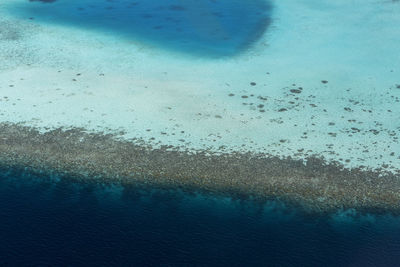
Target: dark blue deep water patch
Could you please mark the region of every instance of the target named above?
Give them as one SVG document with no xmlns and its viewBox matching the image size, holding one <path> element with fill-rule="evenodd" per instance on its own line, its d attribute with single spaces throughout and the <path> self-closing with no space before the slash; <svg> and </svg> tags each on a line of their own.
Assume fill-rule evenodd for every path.
<svg viewBox="0 0 400 267">
<path fill-rule="evenodd" d="M 340 220 L 325 216 L 305 216 L 293 209 L 270 203 L 262 205 L 251 202 L 232 201 L 225 198 L 159 190 L 145 191 L 118 185 L 73 182 L 67 179 L 56 179 L 14 170 L 1 170 L 0 175 L 0 265 L 19 266 L 147 266 L 152 265 L 185 266 L 190 265 L 213 266 L 396 266 L 400 261 L 400 219 L 387 216 L 365 216 Z"/>
<path fill-rule="evenodd" d="M 155 47 L 209 57 L 217 57 L 232 56 L 245 50 L 260 38 L 270 25 L 272 8 L 268 0 L 162 0 L 59 0 L 55 1 L 43 0 L 35 0 L 17 3 L 16 12 L 25 17 L 48 23 L 65 24 L 101 31 L 111 35 L 120 34 L 139 42 L 143 42 Z"/>
</svg>

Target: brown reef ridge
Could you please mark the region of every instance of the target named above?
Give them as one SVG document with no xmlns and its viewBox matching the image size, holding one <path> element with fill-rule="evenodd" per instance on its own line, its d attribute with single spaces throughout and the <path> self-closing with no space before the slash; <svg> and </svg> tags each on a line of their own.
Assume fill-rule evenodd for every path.
<svg viewBox="0 0 400 267">
<path fill-rule="evenodd" d="M 302 161 L 289 158 L 284 159 L 265 154 L 241 153 L 231 153 L 213 154 L 206 151 L 180 151 L 170 146 L 154 148 L 140 140 L 121 140 L 110 134 L 96 133 L 88 133 L 83 129 L 56 129 L 41 134 L 37 129 L 10 123 L 0 123 L 0 167 L 22 168 L 42 172 L 49 171 L 84 180 L 119 182 L 127 184 L 138 184 L 158 187 L 191 190 L 242 198 L 266 199 L 276 199 L 296 204 L 312 212 L 326 212 L 352 208 L 362 211 L 371 210 L 400 214 L 400 173 L 389 173 L 382 170 L 368 170 L 360 168 L 348 169 L 335 162 L 328 162 L 316 155 Z"/>
</svg>

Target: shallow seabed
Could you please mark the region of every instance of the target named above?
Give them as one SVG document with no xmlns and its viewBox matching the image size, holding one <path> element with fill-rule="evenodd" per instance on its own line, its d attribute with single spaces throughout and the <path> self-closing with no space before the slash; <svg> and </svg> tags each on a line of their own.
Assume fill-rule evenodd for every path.
<svg viewBox="0 0 400 267">
<path fill-rule="evenodd" d="M 399 129 L 400 65 L 399 2 L 382 0 L 354 1 L 251 1 L 247 9 L 237 10 L 242 1 L 216 1 L 219 5 L 213 6 L 212 1 L 196 7 L 195 2 L 169 1 L 162 5 L 156 5 L 157 1 L 136 1 L 137 5 L 127 9 L 127 1 L 72 1 L 60 0 L 49 3 L 39 1 L 5 0 L 1 3 L 0 64 L 0 120 L 38 127 L 43 130 L 59 127 L 82 127 L 90 131 L 119 133 L 123 139 L 140 138 L 155 146 L 165 145 L 214 151 L 237 151 L 264 152 L 284 157 L 289 156 L 301 159 L 313 154 L 341 162 L 348 167 L 383 167 L 389 170 L 399 169 L 400 146 L 398 139 Z M 185 26 L 182 33 L 174 33 L 175 41 L 167 41 L 171 28 L 154 29 L 155 34 L 147 28 L 159 25 L 161 17 L 167 18 L 176 13 L 179 20 L 174 23 L 166 19 L 165 26 Z M 239 27 L 242 21 L 262 32 L 261 34 Z M 193 17 L 192 12 L 202 10 L 202 17 Z M 128 9 L 138 18 L 131 22 Z M 208 32 L 218 26 L 220 31 Z M 137 25 L 145 25 L 142 32 Z M 230 51 L 227 56 L 220 51 Z"/>
<path fill-rule="evenodd" d="M 398 1 L 375 0 L 361 1 L 270 1 L 252 0 L 244 5 L 242 1 L 166 1 L 161 4 L 157 1 L 41 1 L 3 0 L 0 5 L 0 84 L 1 166 L 10 165 L 35 169 L 49 169 L 89 178 L 102 177 L 124 180 L 139 177 L 141 182 L 194 187 L 200 190 L 219 192 L 223 191 L 288 199 L 323 211 L 339 208 L 398 210 L 400 194 L 399 180 L 400 160 L 399 134 L 400 130 L 400 54 L 398 48 L 400 41 L 400 5 Z"/>
</svg>

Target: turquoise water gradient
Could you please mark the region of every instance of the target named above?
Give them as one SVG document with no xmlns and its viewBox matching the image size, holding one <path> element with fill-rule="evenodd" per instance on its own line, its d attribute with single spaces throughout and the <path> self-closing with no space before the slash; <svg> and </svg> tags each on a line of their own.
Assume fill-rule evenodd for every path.
<svg viewBox="0 0 400 267">
<path fill-rule="evenodd" d="M 242 1 L 238 0 L 222 0 L 218 1 L 204 0 L 168 0 L 164 1 L 152 0 L 140 0 L 136 1 L 126 0 L 103 1 L 91 0 L 60 0 L 44 3 L 39 1 L 31 2 L 31 5 L 22 4 L 18 9 L 23 16 L 52 23 L 63 24 L 106 32 L 110 34 L 121 34 L 136 41 L 176 51 L 210 57 L 232 56 L 244 50 L 250 46 L 266 31 L 271 21 L 272 7 L 269 1 L 259 0 Z"/>
</svg>

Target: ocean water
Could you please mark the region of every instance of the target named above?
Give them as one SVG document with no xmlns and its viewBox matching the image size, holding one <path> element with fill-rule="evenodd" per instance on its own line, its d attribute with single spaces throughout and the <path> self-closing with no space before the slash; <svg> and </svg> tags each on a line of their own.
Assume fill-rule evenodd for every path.
<svg viewBox="0 0 400 267">
<path fill-rule="evenodd" d="M 275 202 L 261 203 L 175 191 L 137 189 L 127 186 L 109 184 L 83 183 L 64 178 L 50 177 L 19 170 L 3 169 L 0 174 L 0 265 L 5 266 L 210 266 L 397 266 L 400 261 L 400 219 L 385 215 L 359 215 L 350 212 L 327 215 L 307 215 L 293 208 Z"/>
<path fill-rule="evenodd" d="M 272 6 L 269 1 L 259 0 L 242 1 L 238 0 L 224 0 L 216 1 L 204 0 L 200 1 L 194 0 L 168 0 L 164 1 L 154 0 L 114 0 L 110 1 L 102 0 L 71 0 L 39 1 L 31 1 L 30 6 L 23 2 L 16 6 L 17 12 L 23 17 L 44 22 L 62 25 L 66 25 L 94 30 L 112 35 L 120 35 L 133 40 L 169 50 L 208 57 L 219 57 L 232 56 L 245 50 L 261 37 L 271 23 Z"/>
<path fill-rule="evenodd" d="M 0 8 L 0 122 L 12 122 L 40 128 L 75 127 L 101 132 L 127 132 L 126 138 L 155 139 L 159 144 L 191 146 L 197 149 L 227 147 L 237 150 L 246 145 L 246 152 L 264 151 L 281 156 L 290 156 L 299 151 L 321 155 L 333 160 L 339 160 L 349 168 L 365 165 L 372 168 L 387 164 L 398 170 L 400 165 L 399 126 L 400 60 L 399 2 L 386 0 L 285 0 L 279 1 L 257 0 L 1 0 Z M 82 181 L 7 168 L 0 170 L 0 266 L 160 266 L 398 266 L 400 261 L 400 218 L 387 214 L 359 214 L 351 209 L 332 214 L 307 214 L 295 207 L 276 201 L 264 203 L 176 190 L 146 189 L 124 185 Z"/>
</svg>

